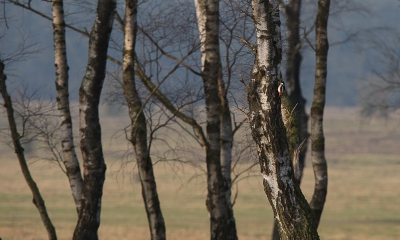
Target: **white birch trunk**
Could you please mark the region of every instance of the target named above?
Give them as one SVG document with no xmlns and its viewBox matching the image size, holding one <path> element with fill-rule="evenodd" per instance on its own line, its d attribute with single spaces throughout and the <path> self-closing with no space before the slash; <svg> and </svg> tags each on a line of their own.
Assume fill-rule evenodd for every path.
<svg viewBox="0 0 400 240">
<path fill-rule="evenodd" d="M 219 84 L 222 79 L 219 46 L 219 0 L 195 0 L 196 9 L 201 47 L 202 79 L 203 78 L 207 117 L 207 136 L 206 153 L 208 194 L 206 203 L 210 216 L 210 225 L 211 239 L 237 239 L 235 220 L 233 216 L 233 212 L 229 197 L 230 185 L 223 176 L 221 166 L 221 101 L 219 89 Z"/>
<path fill-rule="evenodd" d="M 134 68 L 134 62 L 137 27 L 137 0 L 126 0 L 125 11 L 125 26 L 123 60 L 123 84 L 124 94 L 127 102 L 132 125 L 131 130 L 130 140 L 135 150 L 137 165 L 142 188 L 142 195 L 148 220 L 152 240 L 166 240 L 166 231 L 164 219 L 161 210 L 153 168 L 152 162 L 147 144 L 147 132 L 146 119 L 142 109 L 142 104 L 136 88 Z"/>
<path fill-rule="evenodd" d="M 278 0 L 252 0 L 252 7 L 257 36 L 257 51 L 255 63 L 252 72 L 252 78 L 248 90 L 248 98 L 250 110 L 250 126 L 252 131 L 252 135 L 258 147 L 259 162 L 265 190 L 273 210 L 280 234 L 281 239 L 319 239 L 314 223 L 311 210 L 299 187 L 294 175 L 285 128 L 282 118 L 281 111 L 281 101 L 277 92 L 280 73 L 281 51 L 281 38 Z"/>
<path fill-rule="evenodd" d="M 72 123 L 70 111 L 68 80 L 68 67 L 66 53 L 65 28 L 63 1 L 61 0 L 52 0 L 53 24 L 54 51 L 55 57 L 56 79 L 57 104 L 58 104 L 59 115 L 61 122 L 60 128 L 62 132 L 61 140 L 63 153 L 63 160 L 69 181 L 70 186 L 75 203 L 78 214 L 79 213 L 81 204 L 82 194 L 82 177 L 78 159 L 75 150 L 73 138 Z"/>
</svg>

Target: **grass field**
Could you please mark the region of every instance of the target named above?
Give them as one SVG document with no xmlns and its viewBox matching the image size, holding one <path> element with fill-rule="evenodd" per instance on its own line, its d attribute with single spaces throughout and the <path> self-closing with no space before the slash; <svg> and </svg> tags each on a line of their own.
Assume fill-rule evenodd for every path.
<svg viewBox="0 0 400 240">
<path fill-rule="evenodd" d="M 329 180 L 328 195 L 319 230 L 321 239 L 400 239 L 400 124 L 399 115 L 392 120 L 374 119 L 367 121 L 361 121 L 355 109 L 328 108 L 325 115 L 326 158 L 328 162 Z M 102 121 L 104 150 L 108 167 L 103 199 L 103 205 L 99 233 L 100 239 L 149 239 L 147 221 L 141 197 L 141 191 L 133 163 L 121 159 L 121 153 L 127 145 L 122 138 L 117 139 L 113 138 L 115 131 L 125 125 L 127 121 L 125 116 L 108 117 L 103 113 Z M 156 179 L 163 212 L 166 223 L 168 239 L 209 239 L 209 223 L 205 203 L 206 188 L 205 177 L 200 170 L 189 165 L 168 162 L 155 165 Z M 6 145 L 0 145 L 0 236 L 3 240 L 16 239 L 46 239 L 47 236 L 37 211 L 33 204 L 30 192 L 24 180 L 14 153 Z M 71 239 L 76 220 L 76 213 L 66 178 L 55 164 L 42 161 L 38 161 L 30 165 L 33 176 L 39 186 L 60 239 Z M 239 192 L 234 209 L 239 239 L 270 239 L 273 219 L 271 208 L 263 191 L 262 183 L 255 166 L 256 177 L 250 177 L 240 182 L 238 186 Z M 305 170 L 302 189 L 308 200 L 312 196 L 314 181 L 309 155 L 308 162 Z M 255 161 L 251 154 L 248 161 L 239 165 L 243 170 Z M 0 121 L 4 125 L 5 118 L 0 115 Z M 154 150 L 163 151 L 162 146 Z"/>
</svg>

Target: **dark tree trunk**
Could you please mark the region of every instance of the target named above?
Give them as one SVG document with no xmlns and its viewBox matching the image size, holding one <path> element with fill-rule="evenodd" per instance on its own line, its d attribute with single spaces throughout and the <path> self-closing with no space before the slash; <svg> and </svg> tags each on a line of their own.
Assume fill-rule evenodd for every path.
<svg viewBox="0 0 400 240">
<path fill-rule="evenodd" d="M 131 133 L 130 140 L 135 150 L 140 180 L 142 187 L 142 194 L 148 219 L 151 236 L 151 240 L 162 240 L 166 239 L 166 231 L 164 219 L 162 213 L 158 196 L 152 161 L 150 155 L 147 145 L 147 132 L 146 119 L 142 109 L 142 104 L 136 88 L 134 66 L 134 53 L 137 29 L 137 0 L 127 0 L 125 8 L 125 29 L 123 59 L 123 84 L 124 94 L 128 105 L 131 122 Z"/>
<path fill-rule="evenodd" d="M 229 205 L 231 205 L 231 191 L 232 183 L 231 174 L 232 156 L 233 138 L 233 134 L 231 114 L 229 107 L 229 103 L 227 97 L 227 90 L 225 86 L 224 82 L 222 78 L 222 69 L 219 79 L 219 94 L 221 101 L 221 137 L 221 168 L 223 176 L 228 186 L 228 190 L 226 194 L 227 200 Z"/>
<path fill-rule="evenodd" d="M 68 78 L 68 68 L 66 52 L 65 31 L 63 0 L 52 0 L 53 24 L 54 50 L 55 57 L 56 79 L 57 102 L 61 123 L 60 128 L 62 132 L 62 137 L 61 141 L 63 152 L 63 159 L 71 190 L 75 203 L 78 215 L 79 214 L 82 195 L 82 177 L 78 159 L 75 150 L 73 139 L 72 122 L 70 112 Z"/>
<path fill-rule="evenodd" d="M 202 74 L 204 88 L 207 117 L 207 135 L 206 154 L 207 172 L 208 194 L 206 203 L 210 216 L 210 225 L 211 239 L 237 239 L 236 226 L 232 208 L 227 196 L 229 195 L 229 185 L 222 174 L 221 161 L 221 100 L 218 88 L 219 82 L 221 78 L 221 68 L 219 46 L 219 1 L 215 0 L 196 0 L 196 10 L 198 22 L 201 46 Z"/>
<path fill-rule="evenodd" d="M 78 222 L 75 229 L 73 239 L 76 240 L 87 240 L 98 239 L 97 232 L 100 224 L 101 202 L 105 177 L 106 167 L 103 154 L 101 138 L 101 130 L 98 111 L 100 96 L 105 76 L 108 46 L 115 12 L 116 4 L 116 0 L 99 0 L 98 2 L 96 19 L 91 31 L 89 42 L 89 52 L 87 68 L 79 91 L 80 107 L 80 125 L 81 147 L 84 171 L 84 178 L 82 192 L 82 202 Z"/>
<path fill-rule="evenodd" d="M 32 193 L 33 197 L 32 201 L 38 210 L 43 223 L 46 229 L 50 240 L 57 240 L 57 237 L 55 229 L 48 215 L 45 203 L 36 184 L 31 175 L 26 161 L 24 153 L 24 149 L 21 144 L 20 140 L 21 136 L 18 132 L 16 123 L 14 115 L 14 110 L 12 105 L 12 101 L 7 91 L 6 84 L 6 76 L 4 73 L 4 64 L 0 59 L 0 92 L 4 100 L 4 106 L 6 109 L 10 130 L 13 142 L 14 148 L 16 154 L 24 177 Z"/>
<path fill-rule="evenodd" d="M 227 185 L 226 196 L 227 204 L 233 214 L 233 208 L 231 200 L 232 179 L 231 178 L 232 157 L 233 139 L 233 130 L 232 123 L 231 112 L 229 108 L 229 102 L 227 96 L 227 89 L 226 89 L 222 74 L 222 68 L 219 70 L 218 85 L 219 96 L 221 100 L 221 107 L 220 120 L 221 118 L 220 126 L 221 136 L 220 134 L 221 158 L 221 168 L 222 174 Z"/>
<path fill-rule="evenodd" d="M 281 61 L 281 50 L 280 23 L 278 0 L 263 1 L 259 0 L 252 0 L 252 6 L 255 26 L 257 34 L 257 51 L 255 63 L 252 72 L 252 78 L 248 90 L 248 98 L 250 110 L 250 126 L 252 131 L 252 135 L 258 147 L 258 154 L 262 177 L 263 177 L 264 189 L 274 212 L 275 218 L 278 224 L 278 229 L 280 233 L 281 239 L 319 239 L 310 207 L 305 199 L 295 178 L 292 163 L 290 157 L 289 148 L 284 124 L 282 120 L 281 109 L 281 100 L 278 96 L 278 88 L 280 72 L 279 66 Z"/>
<path fill-rule="evenodd" d="M 288 43 L 286 73 L 286 82 L 289 98 L 293 106 L 296 106 L 294 112 L 297 118 L 299 133 L 299 142 L 302 143 L 305 139 L 305 142 L 300 150 L 299 157 L 299 162 L 300 178 L 302 177 L 307 149 L 307 144 L 309 135 L 308 132 L 308 116 L 306 112 L 306 101 L 303 96 L 302 93 L 300 81 L 300 71 L 302 59 L 300 51 L 301 46 L 299 30 L 300 24 L 300 20 L 301 0 L 291 0 L 285 8 L 287 27 L 287 39 Z"/>
<path fill-rule="evenodd" d="M 325 155 L 325 142 L 323 130 L 323 116 L 325 103 L 325 99 L 327 70 L 327 58 L 329 46 L 327 32 L 327 27 L 329 14 L 330 0 L 318 0 L 318 12 L 316 20 L 316 67 L 315 76 L 314 97 L 311 109 L 311 138 L 313 139 L 311 149 L 312 147 L 312 161 L 315 179 L 315 187 L 313 196 L 310 204 L 315 218 L 316 225 L 318 227 L 326 199 L 328 180 L 327 165 Z"/>
</svg>

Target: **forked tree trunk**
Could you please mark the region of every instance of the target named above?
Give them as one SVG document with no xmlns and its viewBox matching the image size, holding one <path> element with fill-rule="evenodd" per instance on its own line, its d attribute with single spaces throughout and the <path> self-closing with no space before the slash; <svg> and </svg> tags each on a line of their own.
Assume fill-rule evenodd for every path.
<svg viewBox="0 0 400 240">
<path fill-rule="evenodd" d="M 61 140 L 63 157 L 63 161 L 69 181 L 70 186 L 75 203 L 77 212 L 79 214 L 82 196 L 82 177 L 78 159 L 75 150 L 73 139 L 72 121 L 71 118 L 69 98 L 69 83 L 67 57 L 66 52 L 65 29 L 64 13 L 63 4 L 63 0 L 52 0 L 53 24 L 54 52 L 55 56 L 56 82 L 57 102 L 61 123 L 60 128 L 62 132 Z"/>
<path fill-rule="evenodd" d="M 318 0 L 318 12 L 316 20 L 316 67 L 315 76 L 314 97 L 311 109 L 311 121 L 312 155 L 312 161 L 315 179 L 315 184 L 314 193 L 310 204 L 315 218 L 316 225 L 318 227 L 326 199 L 328 180 L 327 165 L 325 155 L 325 142 L 323 130 L 323 116 L 325 103 L 325 99 L 327 70 L 327 58 L 329 46 L 327 32 L 327 27 L 329 14 L 330 0 Z"/>
<path fill-rule="evenodd" d="M 281 51 L 280 21 L 278 0 L 252 0 L 252 7 L 257 37 L 257 50 L 255 63 L 253 68 L 251 81 L 248 87 L 248 97 L 250 112 L 250 126 L 252 131 L 252 135 L 258 147 L 258 154 L 262 177 L 263 177 L 264 189 L 271 205 L 277 222 L 281 239 L 319 239 L 310 207 L 305 199 L 295 178 L 290 156 L 285 127 L 282 120 L 280 99 L 277 92 L 280 73 Z"/>
<path fill-rule="evenodd" d="M 147 130 L 146 119 L 142 109 L 142 104 L 136 88 L 134 66 L 134 53 L 137 29 L 137 0 L 126 0 L 125 13 L 125 25 L 123 59 L 123 84 L 124 94 L 128 105 L 131 122 L 131 131 L 130 140 L 134 148 L 136 154 L 138 170 L 142 188 L 142 195 L 148 220 L 152 240 L 162 240 L 166 239 L 166 231 L 164 219 L 162 213 L 158 196 L 152 161 L 147 146 Z"/>
<path fill-rule="evenodd" d="M 32 193 L 33 197 L 32 201 L 38 210 L 43 223 L 47 231 L 49 240 L 56 240 L 57 238 L 56 231 L 48 215 L 45 203 L 36 184 L 31 175 L 26 161 L 24 153 L 24 149 L 21 144 L 20 140 L 21 136 L 18 132 L 16 123 L 14 115 L 14 110 L 12 105 L 12 101 L 7 91 L 6 84 L 6 76 L 4 73 L 4 64 L 0 59 L 0 92 L 4 100 L 4 107 L 6 108 L 7 116 L 14 148 L 16 154 L 24 177 Z"/>
<path fill-rule="evenodd" d="M 84 171 L 84 178 L 82 190 L 82 202 L 78 222 L 75 229 L 73 239 L 76 240 L 87 240 L 98 239 L 97 232 L 100 224 L 101 202 L 105 177 L 106 167 L 103 154 L 101 137 L 101 130 L 98 111 L 100 96 L 105 76 L 108 46 L 112 29 L 112 25 L 115 13 L 116 4 L 116 0 L 99 0 L 98 2 L 96 18 L 90 34 L 88 61 L 85 75 L 82 81 L 79 93 L 80 107 L 79 111 L 80 121 L 81 150 L 82 154 Z"/>
<path fill-rule="evenodd" d="M 236 226 L 232 208 L 227 196 L 229 195 L 230 188 L 222 173 L 221 164 L 221 100 L 218 88 L 218 80 L 221 76 L 221 68 L 219 46 L 219 0 L 195 0 L 196 12 L 198 22 L 201 47 L 202 76 L 203 80 L 207 115 L 207 137 L 206 152 L 207 174 L 208 194 L 206 203 L 210 216 L 210 225 L 211 239 L 237 239 Z"/>
</svg>

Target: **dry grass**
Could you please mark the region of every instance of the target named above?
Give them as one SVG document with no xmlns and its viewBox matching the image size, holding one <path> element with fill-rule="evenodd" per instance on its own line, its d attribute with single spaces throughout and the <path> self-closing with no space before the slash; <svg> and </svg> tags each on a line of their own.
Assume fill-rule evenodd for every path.
<svg viewBox="0 0 400 240">
<path fill-rule="evenodd" d="M 325 117 L 326 155 L 329 166 L 329 185 L 328 196 L 319 231 L 322 239 L 400 239 L 400 209 L 398 203 L 400 197 L 399 180 L 400 168 L 399 127 L 398 116 L 396 121 L 389 121 L 374 119 L 368 122 L 361 122 L 353 109 L 342 109 L 328 108 Z M 99 232 L 100 239 L 150 239 L 141 194 L 140 186 L 135 175 L 134 163 L 128 162 L 129 158 L 121 158 L 127 145 L 123 138 L 119 139 L 112 138 L 116 128 L 126 125 L 127 119 L 123 116 L 102 117 L 104 135 L 103 140 L 108 167 L 103 199 L 102 220 Z M 209 223 L 205 203 L 206 186 L 205 177 L 200 170 L 188 165 L 177 163 L 160 163 L 155 166 L 158 190 L 167 227 L 167 238 L 172 239 L 209 239 Z M 31 199 L 31 195 L 22 175 L 12 150 L 4 146 L 0 146 L 1 155 L 0 160 L 0 238 L 5 239 L 46 239 L 46 233 Z M 76 222 L 76 215 L 67 180 L 56 165 L 41 161 L 30 165 L 35 180 L 40 188 L 60 239 L 70 239 Z M 234 208 L 238 231 L 240 239 L 270 239 L 272 228 L 272 213 L 259 177 L 250 177 L 238 183 L 239 195 Z M 310 199 L 313 189 L 314 180 L 309 156 L 302 188 L 306 197 Z M 253 160 L 249 162 L 241 164 L 240 168 L 246 168 Z M 164 148 L 159 146 L 158 150 L 162 152 Z M 159 134 L 172 134 L 167 131 Z M 196 173 L 198 177 L 192 178 Z"/>
</svg>

